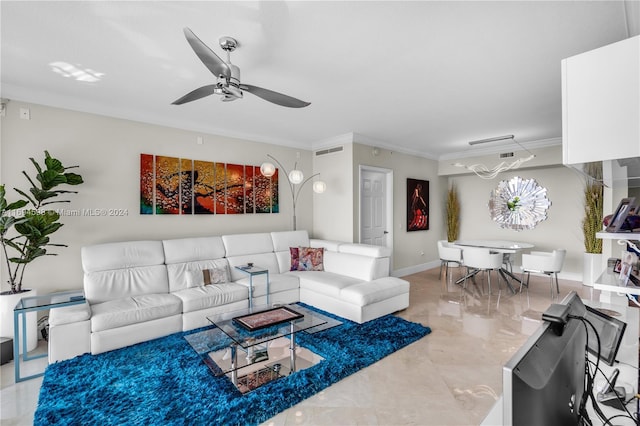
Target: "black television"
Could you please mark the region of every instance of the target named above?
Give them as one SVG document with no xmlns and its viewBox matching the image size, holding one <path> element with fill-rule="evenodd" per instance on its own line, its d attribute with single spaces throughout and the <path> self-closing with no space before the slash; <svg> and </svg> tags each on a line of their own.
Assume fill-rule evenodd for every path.
<svg viewBox="0 0 640 426">
<path fill-rule="evenodd" d="M 580 409 L 586 385 L 586 363 L 587 335 L 584 324 L 579 320 L 569 318 L 564 326 L 546 320 L 503 367 L 503 425 L 580 425 Z M 586 309 L 576 292 L 572 292 L 559 303 L 564 308 L 568 308 L 568 315 L 585 317 Z"/>
</svg>

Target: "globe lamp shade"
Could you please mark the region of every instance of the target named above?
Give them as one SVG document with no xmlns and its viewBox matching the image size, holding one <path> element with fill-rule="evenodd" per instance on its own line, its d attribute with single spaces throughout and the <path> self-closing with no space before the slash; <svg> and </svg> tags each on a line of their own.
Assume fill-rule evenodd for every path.
<svg viewBox="0 0 640 426">
<path fill-rule="evenodd" d="M 304 179 L 304 175 L 302 171 L 298 170 L 293 170 L 289 173 L 288 177 L 290 182 L 294 184 L 300 184 Z"/>
<path fill-rule="evenodd" d="M 274 175 L 276 170 L 275 166 L 272 163 L 266 162 L 260 166 L 260 170 L 262 175 L 268 177 L 270 177 Z"/>
<path fill-rule="evenodd" d="M 313 191 L 319 194 L 321 194 L 325 192 L 326 188 L 326 184 L 322 181 L 315 181 L 313 184 Z"/>
</svg>

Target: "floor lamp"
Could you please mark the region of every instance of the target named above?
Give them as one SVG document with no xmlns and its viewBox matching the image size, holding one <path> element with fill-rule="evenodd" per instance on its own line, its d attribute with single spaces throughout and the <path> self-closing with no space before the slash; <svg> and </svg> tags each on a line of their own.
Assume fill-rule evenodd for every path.
<svg viewBox="0 0 640 426">
<path fill-rule="evenodd" d="M 297 161 L 294 165 L 294 169 L 289 172 L 287 170 L 276 158 L 268 154 L 266 155 L 275 162 L 284 172 L 288 182 L 292 197 L 293 209 L 293 230 L 296 230 L 296 205 L 299 194 L 304 185 L 316 176 L 319 176 L 319 173 L 314 174 L 306 179 L 305 180 L 303 172 L 297 169 Z M 275 173 L 276 169 L 273 163 L 265 162 L 260 167 L 261 174 L 267 177 L 272 177 Z M 313 191 L 317 193 L 323 193 L 326 189 L 326 184 L 322 181 L 318 180 L 313 183 Z"/>
</svg>

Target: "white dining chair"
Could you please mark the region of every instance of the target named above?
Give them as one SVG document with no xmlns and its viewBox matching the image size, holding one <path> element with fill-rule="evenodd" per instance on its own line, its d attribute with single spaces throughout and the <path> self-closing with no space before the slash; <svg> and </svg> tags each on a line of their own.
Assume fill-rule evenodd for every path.
<svg viewBox="0 0 640 426">
<path fill-rule="evenodd" d="M 466 274 L 463 286 L 466 290 L 466 281 L 468 277 L 474 279 L 474 276 L 481 272 L 487 272 L 489 290 L 489 294 L 491 294 L 491 271 L 500 271 L 503 263 L 503 254 L 491 252 L 490 249 L 465 247 L 463 251 L 464 265 L 467 269 L 467 274 Z M 498 285 L 500 290 L 500 275 L 498 272 Z"/>
<path fill-rule="evenodd" d="M 522 266 L 523 276 L 521 282 L 520 291 L 522 291 L 522 287 L 526 286 L 528 292 L 530 275 L 531 273 L 538 274 L 548 275 L 550 279 L 551 293 L 551 298 L 554 298 L 553 286 L 555 277 L 556 293 L 560 294 L 557 273 L 561 271 L 566 254 L 566 249 L 558 249 L 551 252 L 532 251 L 531 253 L 522 255 Z M 524 277 L 525 272 L 527 276 L 526 283 Z"/>
<path fill-rule="evenodd" d="M 445 279 L 447 279 L 450 273 L 449 269 L 452 263 L 459 268 L 462 264 L 462 249 L 454 246 L 449 243 L 445 240 L 438 240 L 437 243 L 439 257 L 441 261 L 440 268 L 439 277 L 441 280 L 442 274 L 442 270 L 444 266 L 445 270 Z"/>
</svg>

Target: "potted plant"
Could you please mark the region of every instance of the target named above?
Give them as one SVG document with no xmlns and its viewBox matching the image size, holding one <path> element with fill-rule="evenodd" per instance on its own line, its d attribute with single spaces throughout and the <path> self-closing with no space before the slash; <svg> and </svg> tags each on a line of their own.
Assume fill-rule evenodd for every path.
<svg viewBox="0 0 640 426">
<path fill-rule="evenodd" d="M 602 269 L 602 240 L 596 237 L 596 233 L 602 230 L 603 216 L 603 185 L 602 181 L 603 175 L 601 162 L 592 162 L 584 165 L 584 172 L 588 176 L 585 183 L 584 194 L 584 216 L 582 222 L 585 252 L 583 267 L 583 284 L 592 286 Z"/>
<path fill-rule="evenodd" d="M 456 189 L 454 184 L 452 184 L 448 191 L 446 206 L 447 228 L 447 236 L 448 242 L 453 242 L 458 239 L 459 233 L 459 223 L 460 205 Z"/>
<path fill-rule="evenodd" d="M 22 198 L 12 202 L 7 201 L 5 185 L 0 185 L 0 244 L 8 276 L 9 290 L 0 292 L 0 315 L 2 319 L 1 337 L 13 337 L 13 309 L 24 293 L 31 291 L 30 295 L 36 295 L 35 289 L 23 289 L 23 280 L 26 267 L 39 257 L 56 254 L 48 252 L 49 247 L 67 247 L 63 244 L 50 243 L 50 236 L 63 226 L 59 221 L 61 216 L 57 211 L 48 209 L 49 205 L 56 203 L 68 203 L 70 200 L 58 200 L 57 197 L 64 194 L 73 194 L 77 191 L 54 189 L 61 185 L 78 185 L 84 182 L 79 174 L 66 171 L 79 166 L 66 167 L 45 150 L 44 168 L 35 159 L 29 158 L 37 172 L 34 179 L 24 171 L 22 172 L 30 185 L 29 191 L 13 188 Z M 37 345 L 37 339 L 28 345 L 30 350 Z M 29 335 L 37 337 L 35 331 L 29 330 Z M 35 312 L 33 318 L 34 324 L 31 328 L 35 328 Z"/>
</svg>

